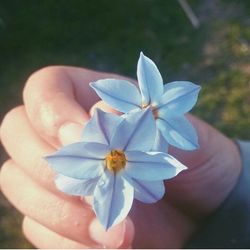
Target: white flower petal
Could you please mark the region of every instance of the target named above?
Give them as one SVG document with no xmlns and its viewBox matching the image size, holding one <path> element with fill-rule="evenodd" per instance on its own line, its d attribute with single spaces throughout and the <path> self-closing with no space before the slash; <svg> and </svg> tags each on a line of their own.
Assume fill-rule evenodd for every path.
<svg viewBox="0 0 250 250">
<path fill-rule="evenodd" d="M 155 140 L 153 147 L 151 150 L 151 151 L 162 152 L 168 152 L 168 147 L 169 145 L 166 140 L 162 135 L 161 131 L 158 129 L 157 129 Z"/>
<path fill-rule="evenodd" d="M 175 177 L 178 173 L 187 168 L 183 164 L 173 157 L 165 153 L 157 152 L 146 152 L 134 151 L 130 151 L 125 153 L 127 161 L 126 166 L 124 170 L 127 175 L 133 178 L 141 180 L 150 181 L 156 181 L 169 179 Z"/>
<path fill-rule="evenodd" d="M 142 96 L 142 104 L 144 105 L 153 104 L 157 102 L 161 97 L 163 93 L 163 81 L 160 73 L 157 67 L 153 61 L 147 57 L 146 57 L 141 51 L 139 61 L 138 59 L 137 72 L 138 82 Z"/>
<path fill-rule="evenodd" d="M 186 150 L 194 150 L 198 148 L 199 146 L 198 141 L 198 137 L 196 131 L 191 124 L 185 117 L 186 116 L 182 116 L 178 117 L 173 117 L 165 118 L 167 119 L 162 118 L 156 120 L 157 128 L 161 130 L 162 135 L 164 136 L 168 143 L 176 147 Z"/>
<path fill-rule="evenodd" d="M 55 180 L 56 187 L 61 191 L 70 195 L 81 196 L 88 196 L 93 194 L 94 190 L 99 179 L 99 177 L 97 178 L 85 180 L 82 180 L 76 179 L 59 174 L 58 174 Z"/>
<path fill-rule="evenodd" d="M 104 167 L 103 164 L 105 157 L 110 150 L 108 146 L 103 144 L 97 143 L 89 143 L 79 142 L 81 143 L 76 143 L 68 145 L 60 149 L 52 155 L 45 157 L 52 169 L 61 174 L 70 177 L 78 179 L 86 179 L 98 177 L 102 172 Z"/>
<path fill-rule="evenodd" d="M 109 145 L 112 136 L 119 124 L 123 119 L 122 117 L 109 113 L 104 112 L 100 109 L 96 109 L 96 110 L 93 117 L 92 118 L 86 125 L 83 132 L 83 141 L 86 142 L 96 142 Z"/>
<path fill-rule="evenodd" d="M 93 204 L 96 215 L 99 220 L 106 230 L 111 227 L 119 223 L 126 218 L 131 208 L 134 196 L 134 189 L 129 182 L 120 175 L 106 170 L 102 176 L 97 184 L 96 188 L 94 192 L 94 199 Z"/>
<path fill-rule="evenodd" d="M 199 92 L 201 88 L 201 87 L 197 85 L 190 82 L 184 81 L 175 81 L 164 85 L 164 93 L 159 102 L 157 105 L 158 107 L 158 111 L 159 115 L 168 115 L 168 116 L 172 115 L 176 116 L 176 114 L 183 114 L 191 110 L 195 104 L 196 104 Z"/>
<path fill-rule="evenodd" d="M 141 96 L 139 92 L 139 91 L 135 85 L 125 80 L 107 79 L 102 79 L 104 80 L 99 80 L 95 82 L 90 83 L 90 85 L 96 92 L 103 101 L 107 103 L 115 109 L 124 113 L 141 107 Z"/>
<path fill-rule="evenodd" d="M 165 187 L 163 181 L 145 181 L 132 178 L 131 178 L 135 193 L 135 199 L 145 203 L 154 203 L 163 198 L 165 191 Z"/>
<path fill-rule="evenodd" d="M 136 112 L 132 112 L 126 115 L 115 132 L 113 138 L 112 136 L 110 147 L 115 149 L 128 150 L 134 150 L 147 151 L 151 149 L 154 143 L 156 130 L 156 126 L 154 118 L 151 109 L 141 110 Z"/>
</svg>

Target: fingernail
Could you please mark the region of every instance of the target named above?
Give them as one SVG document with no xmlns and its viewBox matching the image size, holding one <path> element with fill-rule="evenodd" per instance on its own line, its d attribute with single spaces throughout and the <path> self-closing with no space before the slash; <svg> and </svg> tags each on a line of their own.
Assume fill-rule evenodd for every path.
<svg viewBox="0 0 250 250">
<path fill-rule="evenodd" d="M 78 142 L 81 140 L 81 136 L 83 131 L 84 125 L 83 125 L 76 123 L 70 122 L 62 125 L 59 130 L 58 135 L 59 139 L 62 144 L 62 145 L 66 145 L 72 143 Z"/>
<path fill-rule="evenodd" d="M 125 237 L 126 230 L 126 226 L 125 221 L 124 221 L 117 225 L 111 228 L 107 231 L 106 232 L 104 228 L 97 219 L 94 219 L 91 223 L 89 229 L 90 237 L 97 243 L 107 248 L 119 248 L 123 244 Z"/>
</svg>

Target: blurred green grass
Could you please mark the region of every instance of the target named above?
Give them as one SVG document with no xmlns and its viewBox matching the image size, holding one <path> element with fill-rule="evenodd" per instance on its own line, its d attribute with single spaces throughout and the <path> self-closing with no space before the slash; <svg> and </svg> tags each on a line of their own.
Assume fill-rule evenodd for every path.
<svg viewBox="0 0 250 250">
<path fill-rule="evenodd" d="M 84 67 L 136 77 L 136 63 L 141 50 L 156 62 L 166 82 L 173 80 L 188 80 L 201 84 L 203 88 L 197 106 L 194 110 L 195 114 L 204 119 L 232 138 L 250 139 L 250 32 L 249 25 L 250 1 L 246 0 L 237 1 L 231 0 L 188 0 L 202 23 L 199 29 L 194 29 L 176 0 L 97 0 L 89 1 L 45 0 L 41 1 L 25 0 L 1 0 L 0 5 L 0 114 L 1 119 L 9 109 L 21 103 L 22 89 L 26 80 L 31 73 L 44 66 L 60 64 Z M 24 239 L 21 234 L 21 218 L 4 198 L 0 196 L 0 248 L 25 248 L 32 247 Z M 1 151 L 1 162 L 5 157 Z"/>
</svg>

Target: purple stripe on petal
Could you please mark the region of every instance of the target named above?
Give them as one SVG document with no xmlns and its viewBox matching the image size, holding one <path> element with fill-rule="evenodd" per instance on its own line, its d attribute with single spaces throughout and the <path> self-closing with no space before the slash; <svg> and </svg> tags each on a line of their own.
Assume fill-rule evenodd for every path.
<svg viewBox="0 0 250 250">
<path fill-rule="evenodd" d="M 132 178 L 133 184 L 135 191 L 135 198 L 145 203 L 152 203 L 156 202 L 161 199 L 164 195 L 165 191 L 165 189 L 163 181 L 144 181 Z"/>
<path fill-rule="evenodd" d="M 127 163 L 124 170 L 128 176 L 136 179 L 148 181 L 156 181 L 168 179 L 175 177 L 178 173 L 186 168 L 185 166 L 173 157 L 165 153 L 157 152 L 147 152 L 131 151 L 127 151 L 126 154 Z"/>
<path fill-rule="evenodd" d="M 138 82 L 142 96 L 142 104 L 144 105 L 153 104 L 160 100 L 161 97 L 163 93 L 163 81 L 160 73 L 157 67 L 153 61 L 150 58 L 146 57 L 141 51 L 137 66 L 137 74 Z"/>
<path fill-rule="evenodd" d="M 110 143 L 111 138 L 114 132 L 123 119 L 123 118 L 117 115 L 109 113 L 104 112 L 100 109 L 96 109 L 94 115 L 91 119 L 87 124 L 83 132 L 83 141 L 86 142 L 96 142 L 109 145 Z"/>
<path fill-rule="evenodd" d="M 93 194 L 94 190 L 99 179 L 99 177 L 93 179 L 83 180 L 76 179 L 58 174 L 55 180 L 56 187 L 61 191 L 70 195 L 81 196 L 88 196 Z"/>
<path fill-rule="evenodd" d="M 139 92 L 139 91 L 135 85 L 125 80 L 111 79 L 102 79 L 104 80 L 99 80 L 90 84 L 90 85 L 96 92 L 102 100 L 117 110 L 125 113 L 130 111 L 141 107 L 141 96 Z"/>
<path fill-rule="evenodd" d="M 125 120 L 119 126 L 113 136 L 111 142 L 111 147 L 120 149 L 125 150 L 134 150 L 147 151 L 151 149 L 154 143 L 156 130 L 156 126 L 151 109 L 147 109 L 147 110 L 132 112 L 124 116 Z"/>
<path fill-rule="evenodd" d="M 52 169 L 61 174 L 70 177 L 78 179 L 83 179 L 94 178 L 100 175 L 103 171 L 104 167 L 103 165 L 105 157 L 110 150 L 108 146 L 103 144 L 97 143 L 86 143 L 80 142 L 82 143 L 76 143 L 68 145 L 58 150 L 55 154 L 45 157 Z"/>
<path fill-rule="evenodd" d="M 194 150 L 198 148 L 199 147 L 198 140 L 198 136 L 196 132 L 196 131 L 192 125 L 185 117 L 186 116 L 179 116 L 181 117 L 177 117 L 161 118 L 161 117 L 156 121 L 157 127 L 161 132 L 164 137 L 168 143 L 176 147 L 186 150 Z"/>
<path fill-rule="evenodd" d="M 164 93 L 159 102 L 157 105 L 160 114 L 171 116 L 171 115 L 176 116 L 176 114 L 182 115 L 183 114 L 191 110 L 195 104 L 196 104 L 199 92 L 201 88 L 200 86 L 186 81 L 176 81 L 166 84 L 164 87 Z"/>
<path fill-rule="evenodd" d="M 96 188 L 94 192 L 94 201 L 93 203 L 95 212 L 97 217 L 106 230 L 111 227 L 119 223 L 125 219 L 131 208 L 133 200 L 134 194 L 134 190 L 131 184 L 119 174 L 115 174 L 107 170 L 104 173 L 98 182 Z"/>
</svg>

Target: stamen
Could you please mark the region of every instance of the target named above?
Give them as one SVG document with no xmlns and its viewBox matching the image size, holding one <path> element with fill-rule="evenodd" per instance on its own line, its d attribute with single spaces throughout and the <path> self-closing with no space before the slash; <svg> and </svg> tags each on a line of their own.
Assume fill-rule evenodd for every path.
<svg viewBox="0 0 250 250">
<path fill-rule="evenodd" d="M 158 109 L 156 107 L 152 107 L 151 105 L 152 112 L 155 119 L 159 118 L 158 117 Z"/>
<path fill-rule="evenodd" d="M 147 104 L 142 104 L 141 108 L 142 106 L 142 109 L 147 109 L 145 108 L 150 107 L 152 111 L 154 118 L 157 119 L 158 117 L 158 111 L 157 107 Z"/>
<path fill-rule="evenodd" d="M 146 109 L 149 105 L 150 104 L 143 104 L 141 105 L 142 109 Z"/>
<path fill-rule="evenodd" d="M 108 170 L 115 172 L 117 172 L 124 168 L 126 164 L 126 158 L 124 152 L 121 150 L 113 150 L 106 156 L 105 160 L 105 164 Z"/>
</svg>

